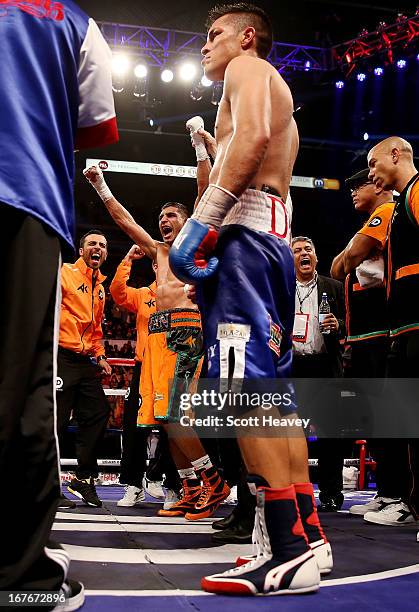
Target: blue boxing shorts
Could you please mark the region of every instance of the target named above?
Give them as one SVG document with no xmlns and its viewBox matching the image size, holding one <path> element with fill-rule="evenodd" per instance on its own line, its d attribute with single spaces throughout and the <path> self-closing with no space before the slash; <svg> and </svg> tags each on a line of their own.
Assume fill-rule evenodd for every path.
<svg viewBox="0 0 419 612">
<path fill-rule="evenodd" d="M 292 350 L 292 333 L 295 310 L 295 277 L 294 260 L 289 244 L 289 218 L 285 204 L 280 198 L 261 191 L 248 189 L 228 214 L 220 230 L 215 253 L 220 263 L 214 276 L 205 281 L 198 292 L 198 301 L 202 316 L 208 369 L 207 378 L 250 380 L 291 378 Z M 293 402 L 286 413 L 294 412 L 296 408 Z"/>
</svg>

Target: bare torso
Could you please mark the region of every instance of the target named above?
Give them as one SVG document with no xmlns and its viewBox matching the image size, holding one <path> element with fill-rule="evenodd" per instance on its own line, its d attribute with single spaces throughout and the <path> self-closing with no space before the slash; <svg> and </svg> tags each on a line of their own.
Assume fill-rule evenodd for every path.
<svg viewBox="0 0 419 612">
<path fill-rule="evenodd" d="M 272 111 L 270 126 L 271 135 L 265 157 L 252 183 L 256 188 L 260 188 L 264 184 L 275 188 L 285 201 L 287 196 L 293 168 L 297 154 L 299 141 L 297 128 L 293 115 L 293 103 L 290 91 L 286 83 L 273 67 L 264 61 L 270 80 L 271 107 Z M 233 119 L 229 102 L 224 96 L 220 103 L 216 121 L 215 134 L 217 145 L 217 155 L 210 176 L 209 183 L 216 183 L 223 163 L 227 148 L 233 134 Z"/>
<path fill-rule="evenodd" d="M 169 245 L 160 242 L 156 242 L 157 253 L 155 262 L 156 266 L 156 279 L 157 283 L 156 298 L 156 305 L 157 311 L 179 308 L 185 308 L 197 310 L 197 305 L 193 303 L 187 296 L 184 289 L 185 284 L 176 277 L 172 272 L 169 266 Z"/>
</svg>

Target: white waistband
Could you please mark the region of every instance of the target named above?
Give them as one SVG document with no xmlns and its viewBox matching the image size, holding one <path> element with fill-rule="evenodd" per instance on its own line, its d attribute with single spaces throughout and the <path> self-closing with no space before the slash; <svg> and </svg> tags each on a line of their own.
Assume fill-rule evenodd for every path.
<svg viewBox="0 0 419 612">
<path fill-rule="evenodd" d="M 259 190 L 247 189 L 242 195 L 239 200 L 230 210 L 223 221 L 222 226 L 235 224 L 244 226 L 255 231 L 259 231 L 271 234 L 283 239 L 289 242 L 290 236 L 290 229 L 292 209 L 289 205 L 291 202 L 290 197 L 285 204 L 279 196 L 275 196 Z"/>
</svg>

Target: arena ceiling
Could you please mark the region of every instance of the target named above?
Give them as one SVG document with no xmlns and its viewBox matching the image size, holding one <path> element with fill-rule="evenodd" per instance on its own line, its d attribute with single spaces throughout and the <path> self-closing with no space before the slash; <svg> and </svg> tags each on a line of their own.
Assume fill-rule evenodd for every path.
<svg viewBox="0 0 419 612">
<path fill-rule="evenodd" d="M 363 142 L 363 134 L 367 132 L 377 137 L 394 134 L 417 139 L 412 141 L 419 156 L 419 128 L 417 114 L 417 102 L 419 95 L 419 62 L 410 62 L 409 72 L 388 74 L 379 87 L 370 80 L 361 87 L 355 80 L 339 93 L 334 86 L 335 76 L 328 74 L 300 73 L 287 77 L 293 94 L 301 140 L 301 147 L 294 174 L 305 176 L 336 178 L 343 182 L 344 178 L 365 166 L 366 153 L 372 141 Z M 83 152 L 76 155 L 76 205 L 79 236 L 92 226 L 105 227 L 111 246 L 107 272 L 111 275 L 117 262 L 129 247 L 129 240 L 115 227 L 81 174 L 87 157 L 166 164 L 194 165 L 194 157 L 185 128 L 186 119 L 196 114 L 204 115 L 208 129 L 212 130 L 216 111 L 208 95 L 198 102 L 191 100 L 188 89 L 177 86 L 164 91 L 157 75 L 151 85 L 157 102 L 152 109 L 145 109 L 128 93 L 115 96 L 121 142 L 106 149 Z M 381 21 L 394 21 L 399 11 L 413 16 L 416 4 L 406 0 L 398 8 L 395 0 L 383 0 L 367 2 L 316 0 L 255 0 L 272 15 L 275 28 L 275 40 L 300 44 L 336 44 L 356 37 L 362 28 L 373 29 Z M 337 192 L 298 188 L 293 191 L 294 213 L 293 233 L 309 235 L 317 241 L 321 271 L 327 272 L 332 258 L 359 226 L 360 220 L 354 213 L 349 194 L 344 189 Z M 203 32 L 207 11 L 216 2 L 205 0 L 155 0 L 151 2 L 120 0 L 81 0 L 77 3 L 92 17 L 100 21 Z M 195 197 L 194 180 L 149 177 L 123 173 L 109 175 L 110 187 L 133 214 L 153 235 L 158 236 L 157 211 L 161 203 L 168 200 L 176 200 L 192 205 Z M 151 113 L 157 121 L 158 129 L 150 127 L 144 117 Z M 150 269 L 144 264 L 139 265 L 146 277 L 151 278 Z"/>
<path fill-rule="evenodd" d="M 307 44 L 314 44 L 326 36 L 335 44 L 355 37 L 362 27 L 372 28 L 380 21 L 388 19 L 399 12 L 410 13 L 415 10 L 415 2 L 407 0 L 371 0 L 366 2 L 349 0 L 255 0 L 254 3 L 262 7 L 271 15 L 275 30 L 275 39 L 279 41 Z M 198 32 L 204 31 L 204 25 L 208 9 L 218 3 L 214 0 L 197 0 L 193 3 L 189 0 L 154 0 L 149 2 L 132 0 L 81 0 L 77 3 L 96 20 L 183 30 Z"/>
</svg>

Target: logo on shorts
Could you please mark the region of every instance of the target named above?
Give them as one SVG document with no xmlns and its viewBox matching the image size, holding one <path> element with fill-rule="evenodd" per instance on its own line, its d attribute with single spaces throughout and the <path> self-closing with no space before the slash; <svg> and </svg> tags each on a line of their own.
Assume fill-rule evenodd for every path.
<svg viewBox="0 0 419 612">
<path fill-rule="evenodd" d="M 130 393 L 130 387 L 128 387 L 125 394 L 124 399 L 125 401 L 128 400 Z"/>
<path fill-rule="evenodd" d="M 250 325 L 235 323 L 219 323 L 217 330 L 217 340 L 228 339 L 239 339 L 249 341 L 251 329 Z"/>
<path fill-rule="evenodd" d="M 375 217 L 368 223 L 368 227 L 375 227 L 379 226 L 382 222 L 382 219 L 379 217 Z"/>
<path fill-rule="evenodd" d="M 323 189 L 324 187 L 324 180 L 320 178 L 317 178 L 313 180 L 314 187 L 318 189 Z"/>
<path fill-rule="evenodd" d="M 63 386 L 63 379 L 61 377 L 57 377 L 56 380 L 56 390 L 61 390 Z"/>
<path fill-rule="evenodd" d="M 98 165 L 101 170 L 107 170 L 109 166 L 108 162 L 103 160 L 101 161 L 100 161 Z"/>
<path fill-rule="evenodd" d="M 282 332 L 280 326 L 274 323 L 271 318 L 269 318 L 270 322 L 270 338 L 268 344 L 270 349 L 279 357 L 281 352 Z"/>
</svg>

